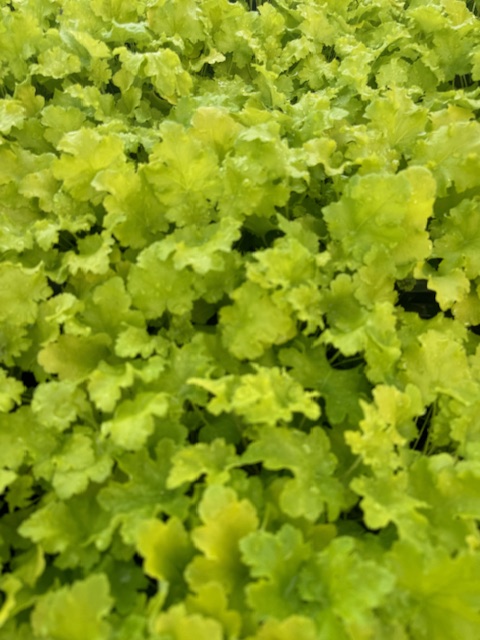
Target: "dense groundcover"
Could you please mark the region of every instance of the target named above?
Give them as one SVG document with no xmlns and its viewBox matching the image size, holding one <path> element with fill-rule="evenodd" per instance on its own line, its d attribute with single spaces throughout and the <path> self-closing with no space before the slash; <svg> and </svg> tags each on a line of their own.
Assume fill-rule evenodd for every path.
<svg viewBox="0 0 480 640">
<path fill-rule="evenodd" d="M 471 640 L 480 637 L 480 172 L 480 25 L 475 4 L 457 0 L 275 0 L 256 7 L 237 0 L 2 0 L 0 30 L 0 640 Z"/>
</svg>

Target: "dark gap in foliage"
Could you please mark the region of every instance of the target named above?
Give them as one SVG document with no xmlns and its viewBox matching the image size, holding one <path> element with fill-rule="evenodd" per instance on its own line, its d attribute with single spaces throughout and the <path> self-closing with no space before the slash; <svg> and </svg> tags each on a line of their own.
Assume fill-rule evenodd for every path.
<svg viewBox="0 0 480 640">
<path fill-rule="evenodd" d="M 465 0 L 466 5 L 470 12 L 475 13 L 476 9 L 476 0 Z"/>
<path fill-rule="evenodd" d="M 95 223 L 87 230 L 81 230 L 74 234 L 67 230 L 63 229 L 59 231 L 57 242 L 54 244 L 53 248 L 63 252 L 70 251 L 78 252 L 78 240 L 81 240 L 89 236 L 97 234 L 99 235 L 105 230 L 101 224 Z"/>
<path fill-rule="evenodd" d="M 191 400 L 187 399 L 186 399 L 183 406 L 185 411 L 188 412 L 195 412 L 197 408 L 197 407 Z"/>
<path fill-rule="evenodd" d="M 434 203 L 434 215 L 429 220 L 428 231 L 432 227 L 437 227 L 442 224 L 444 219 L 450 215 L 450 211 L 466 200 L 473 199 L 480 194 L 480 190 L 478 186 L 475 186 L 459 193 L 458 194 L 454 185 L 453 185 L 448 188 L 445 196 L 437 198 Z"/>
<path fill-rule="evenodd" d="M 318 251 L 319 253 L 323 253 L 327 248 L 327 242 L 324 240 L 320 238 L 319 237 L 318 244 Z"/>
<path fill-rule="evenodd" d="M 370 533 L 374 533 L 377 531 L 368 528 L 364 521 L 364 513 L 360 505 L 360 499 L 348 512 L 344 514 L 342 520 L 346 520 L 350 523 L 354 523 L 366 532 Z"/>
<path fill-rule="evenodd" d="M 340 351 L 331 345 L 326 346 L 326 356 L 330 366 L 335 369 L 340 370 L 346 370 L 355 368 L 364 363 L 364 358 L 360 355 L 348 356 L 344 356 Z"/>
<path fill-rule="evenodd" d="M 474 87 L 478 86 L 478 82 L 474 81 L 471 74 L 466 74 L 462 75 L 456 75 L 452 82 L 454 89 L 465 89 L 470 87 Z"/>
<path fill-rule="evenodd" d="M 272 246 L 275 240 L 284 236 L 284 232 L 279 229 L 272 229 L 266 233 L 264 237 L 265 243 L 268 247 Z"/>
<path fill-rule="evenodd" d="M 242 470 L 250 477 L 254 476 L 258 476 L 262 474 L 262 464 L 260 463 L 251 463 L 253 464 L 242 465 Z"/>
<path fill-rule="evenodd" d="M 22 371 L 21 374 L 21 380 L 26 387 L 29 388 L 34 388 L 38 385 L 38 381 L 36 379 L 35 375 L 30 371 Z"/>
<path fill-rule="evenodd" d="M 184 418 L 183 424 L 188 428 L 187 442 L 193 445 L 197 445 L 200 441 L 199 434 L 201 430 L 201 426 L 198 426 L 198 424 L 195 428 L 191 428 L 188 424 L 188 419 Z"/>
<path fill-rule="evenodd" d="M 200 75 L 205 78 L 209 78 L 213 79 L 215 74 L 215 73 L 213 65 L 209 64 L 210 63 L 205 63 L 202 68 L 200 72 Z"/>
<path fill-rule="evenodd" d="M 24 406 L 30 405 L 34 394 L 35 388 L 36 387 L 27 387 L 23 393 L 22 394 L 21 399 L 22 405 L 26 405 Z"/>
<path fill-rule="evenodd" d="M 126 155 L 137 164 L 146 164 L 149 160 L 149 155 L 141 143 L 136 150 L 131 152 Z"/>
<path fill-rule="evenodd" d="M 118 461 L 114 461 L 110 478 L 117 483 L 124 484 L 128 482 L 130 478 L 128 474 L 119 466 Z"/>
<path fill-rule="evenodd" d="M 88 229 L 90 230 L 82 230 L 78 232 L 77 231 L 76 237 L 79 239 L 83 239 L 90 235 L 101 234 L 104 230 L 102 226 L 98 224 L 94 224 Z"/>
<path fill-rule="evenodd" d="M 453 80 L 449 80 L 441 83 L 437 86 L 437 92 L 438 94 L 447 93 L 451 92 L 453 87 Z"/>
<path fill-rule="evenodd" d="M 297 323 L 298 331 L 299 333 L 303 333 L 306 329 L 308 325 L 309 324 L 305 321 L 298 321 Z"/>
<path fill-rule="evenodd" d="M 48 285 L 52 291 L 53 297 L 62 293 L 64 289 L 64 286 L 54 281 L 49 278 L 47 278 Z"/>
<path fill-rule="evenodd" d="M 123 44 L 129 51 L 133 52 L 137 52 L 137 43 L 126 40 Z"/>
<path fill-rule="evenodd" d="M 58 240 L 56 244 L 52 247 L 61 251 L 65 251 L 72 250 L 77 248 L 77 240 L 76 236 L 69 231 L 62 229 L 58 235 Z"/>
<path fill-rule="evenodd" d="M 414 285 L 408 290 L 402 290 L 396 282 L 395 288 L 398 294 L 397 306 L 402 307 L 405 311 L 417 313 L 423 319 L 430 319 L 441 313 L 441 309 L 435 297 L 435 292 L 428 289 L 427 284 L 427 280 L 416 280 Z"/>
<path fill-rule="evenodd" d="M 168 117 L 172 109 L 172 105 L 165 99 L 159 94 L 157 90 L 152 83 L 145 82 L 143 88 L 143 95 L 149 102 L 151 107 L 156 110 L 160 112 L 163 116 Z"/>
<path fill-rule="evenodd" d="M 410 447 L 412 450 L 424 452 L 427 447 L 431 424 L 434 413 L 434 404 L 428 406 L 422 415 L 417 419 L 416 423 L 418 435 L 416 439 L 411 443 Z"/>
<path fill-rule="evenodd" d="M 331 430 L 333 429 L 333 425 L 328 421 L 327 417 L 326 400 L 324 396 L 320 396 L 314 399 L 319 406 L 321 413 L 322 427 Z M 305 417 L 302 421 L 302 428 L 299 430 L 306 431 L 310 431 L 314 426 L 318 425 L 318 420 L 314 421 L 309 419 Z M 317 389 L 304 387 L 306 391 L 317 391 Z"/>
<path fill-rule="evenodd" d="M 18 366 L 7 367 L 3 366 L 3 368 L 8 372 L 8 376 L 20 381 L 27 387 L 36 387 L 38 383 L 36 379 L 34 374 L 30 371 L 24 371 Z"/>
<path fill-rule="evenodd" d="M 317 397 L 312 399 L 321 409 L 320 415 L 321 415 L 320 421 L 317 419 L 311 419 L 307 417 L 302 413 L 295 413 L 291 426 L 297 430 L 306 434 L 309 434 L 313 428 L 321 426 L 322 428 L 333 429 L 333 426 L 328 421 L 326 417 L 326 403 L 324 397 Z M 310 391 L 317 391 L 317 389 L 312 389 L 305 387 L 305 390 Z"/>
<path fill-rule="evenodd" d="M 252 11 L 258 11 L 258 9 L 262 4 L 266 4 L 269 0 L 246 0 L 247 5 L 249 10 Z"/>
<path fill-rule="evenodd" d="M 148 335 L 153 336 L 154 336 L 158 335 L 160 330 L 162 327 L 155 324 L 148 324 L 146 328 L 147 330 Z"/>
<path fill-rule="evenodd" d="M 431 258 L 427 260 L 427 264 L 434 269 L 437 270 L 442 261 L 442 258 Z"/>
<path fill-rule="evenodd" d="M 479 325 L 471 326 L 470 325 L 469 329 L 473 334 L 478 335 L 480 336 L 480 323 Z"/>
<path fill-rule="evenodd" d="M 338 58 L 334 45 L 324 45 L 322 49 L 322 52 L 327 62 L 331 62 L 335 59 L 339 60 L 339 56 Z"/>
<path fill-rule="evenodd" d="M 242 227 L 241 233 L 241 237 L 232 245 L 232 249 L 238 251 L 242 254 L 254 252 L 260 249 L 264 248 L 264 243 L 262 238 L 252 233 L 248 230 Z"/>
<path fill-rule="evenodd" d="M 397 528 L 394 523 L 390 523 L 385 527 L 375 529 L 368 527 L 365 521 L 365 517 L 364 512 L 361 506 L 361 500 L 353 506 L 354 507 L 343 515 L 341 520 L 337 523 L 343 535 L 351 535 L 355 536 L 365 534 L 375 536 L 381 543 L 389 548 L 398 537 L 398 533 Z"/>
<path fill-rule="evenodd" d="M 30 486 L 20 498 L 15 493 L 12 488 L 13 486 L 8 487 L 6 495 L 4 499 L 9 506 L 10 513 L 12 513 L 31 508 L 39 504 L 45 495 L 49 492 L 49 488 L 45 487 L 46 483 L 36 482 Z M 23 464 L 21 469 L 17 471 L 18 475 L 27 476 L 31 476 L 32 472 L 31 467 Z"/>
<path fill-rule="evenodd" d="M 53 552 L 51 553 L 44 553 L 46 566 L 50 568 L 50 575 L 43 574 L 41 581 L 45 586 L 50 585 L 48 588 L 52 587 L 58 580 L 60 576 L 64 585 L 71 585 L 78 580 L 78 568 L 63 567 L 60 569 L 54 565 L 57 560 L 59 552 Z"/>
<path fill-rule="evenodd" d="M 121 94 L 121 89 L 110 80 L 106 86 L 105 89 L 105 93 L 111 94 L 112 95 L 116 95 Z"/>
<path fill-rule="evenodd" d="M 235 447 L 235 451 L 237 456 L 241 457 L 244 453 L 245 454 L 248 448 L 252 441 L 243 436 L 237 441 L 239 442 L 232 442 L 232 443 Z M 263 471 L 266 472 L 265 468 Z M 257 463 L 260 464 L 261 467 L 261 463 Z"/>
<path fill-rule="evenodd" d="M 346 168 L 344 172 L 345 176 L 347 177 L 351 177 L 357 174 L 359 170 L 361 165 L 359 164 L 352 164 L 351 166 L 347 167 Z"/>
<path fill-rule="evenodd" d="M 147 583 L 146 587 L 139 589 L 139 591 L 146 594 L 149 599 L 155 595 L 156 595 L 158 589 L 157 586 L 157 581 L 144 574 L 145 579 Z M 136 553 L 133 557 L 134 564 L 139 567 L 143 569 L 143 559 L 140 555 Z"/>
<path fill-rule="evenodd" d="M 309 337 L 314 339 L 319 338 L 324 328 L 317 325 L 314 329 L 307 331 L 308 323 L 304 321 L 297 320 L 297 334 L 302 334 Z M 286 346 L 291 343 L 289 342 Z"/>
<path fill-rule="evenodd" d="M 32 76 L 32 85 L 34 83 L 36 95 L 44 98 L 46 102 L 52 101 L 56 93 L 60 94 L 64 93 L 63 84 L 61 80 L 53 79 L 46 79 L 42 76 L 37 78 L 34 73 Z M 39 61 L 33 58 L 29 63 L 33 64 Z"/>
<path fill-rule="evenodd" d="M 200 496 L 205 486 L 205 482 L 206 474 L 202 474 L 197 479 L 189 483 L 189 488 L 185 491 L 184 495 L 189 498 L 195 498 Z"/>
<path fill-rule="evenodd" d="M 201 298 L 194 301 L 191 316 L 192 324 L 203 326 L 218 326 L 218 314 L 219 308 L 217 304 L 208 303 Z M 224 301 L 227 303 L 228 299 Z"/>
<path fill-rule="evenodd" d="M 217 326 L 219 318 L 218 317 L 218 312 L 215 312 L 207 321 L 205 324 L 208 326 Z"/>
</svg>

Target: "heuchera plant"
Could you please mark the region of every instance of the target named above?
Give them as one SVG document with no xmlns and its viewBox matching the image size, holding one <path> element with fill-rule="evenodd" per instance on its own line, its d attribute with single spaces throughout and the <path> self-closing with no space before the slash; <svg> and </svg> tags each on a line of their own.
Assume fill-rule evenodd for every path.
<svg viewBox="0 0 480 640">
<path fill-rule="evenodd" d="M 280 0 L 252 4 L 219 0 L 1 0 L 0 33 L 0 640 L 466 640 L 480 637 L 480 220 L 480 30 L 477 0 Z"/>
</svg>

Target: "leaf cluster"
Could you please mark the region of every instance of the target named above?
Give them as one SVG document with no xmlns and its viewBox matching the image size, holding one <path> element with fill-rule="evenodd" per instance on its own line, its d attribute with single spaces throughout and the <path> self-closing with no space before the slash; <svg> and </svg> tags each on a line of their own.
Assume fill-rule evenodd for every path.
<svg viewBox="0 0 480 640">
<path fill-rule="evenodd" d="M 11 0 L 0 5 L 0 640 L 408 640 L 454 640 L 480 637 L 480 339 L 480 27 L 476 2 L 457 0 L 270 0 Z"/>
</svg>

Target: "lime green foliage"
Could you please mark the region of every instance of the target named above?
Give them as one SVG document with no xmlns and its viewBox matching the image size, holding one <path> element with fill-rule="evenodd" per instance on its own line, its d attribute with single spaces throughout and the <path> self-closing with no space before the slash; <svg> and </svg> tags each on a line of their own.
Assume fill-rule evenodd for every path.
<svg viewBox="0 0 480 640">
<path fill-rule="evenodd" d="M 102 640 L 109 637 L 110 633 L 109 624 L 102 620 L 110 612 L 113 602 L 109 592 L 109 584 L 105 575 L 99 574 L 93 574 L 84 580 L 75 582 L 72 587 L 64 587 L 58 590 L 53 590 L 39 598 L 31 618 L 33 632 L 40 637 L 53 637 L 61 639 L 74 638 L 79 640 L 87 634 L 89 638 L 96 640 Z"/>
<path fill-rule="evenodd" d="M 472 640 L 480 637 L 480 337 L 480 3 L 474 0 L 0 0 L 0 640 Z"/>
</svg>

